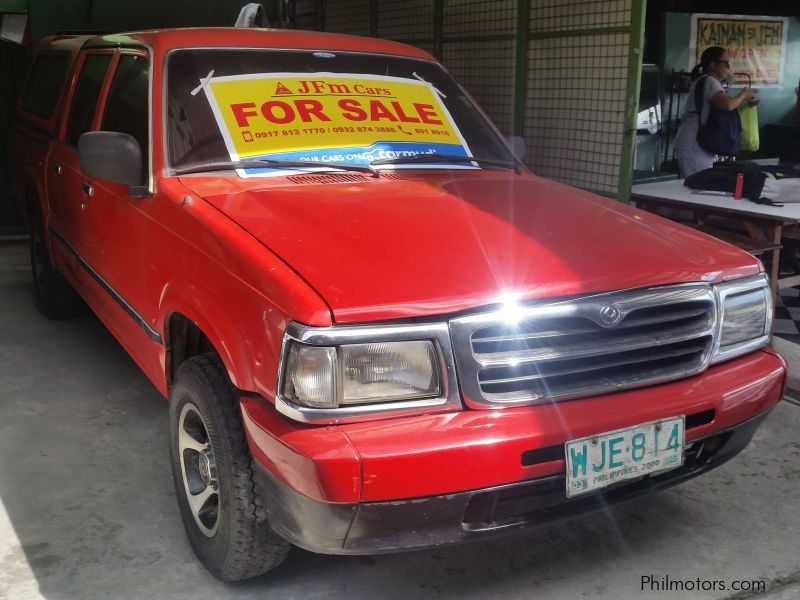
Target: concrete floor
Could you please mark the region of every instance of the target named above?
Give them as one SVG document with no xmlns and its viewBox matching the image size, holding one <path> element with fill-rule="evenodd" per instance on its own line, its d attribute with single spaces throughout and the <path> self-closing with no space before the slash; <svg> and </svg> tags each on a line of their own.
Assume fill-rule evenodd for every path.
<svg viewBox="0 0 800 600">
<path fill-rule="evenodd" d="M 183 532 L 173 492 L 166 445 L 167 405 L 98 320 L 90 316 L 54 323 L 39 316 L 33 307 L 25 244 L 0 244 L 0 599 L 188 598 L 199 599 L 446 598 L 471 599 L 682 598 L 750 598 L 734 591 L 669 592 L 641 591 L 641 576 L 690 580 L 763 580 L 770 590 L 761 598 L 800 599 L 800 404 L 781 402 L 744 453 L 716 471 L 671 490 L 595 514 L 506 539 L 419 553 L 371 557 L 328 557 L 294 549 L 281 569 L 254 580 L 230 586 L 214 580 L 195 560 Z M 800 363 L 797 348 L 787 347 L 796 365 Z"/>
</svg>

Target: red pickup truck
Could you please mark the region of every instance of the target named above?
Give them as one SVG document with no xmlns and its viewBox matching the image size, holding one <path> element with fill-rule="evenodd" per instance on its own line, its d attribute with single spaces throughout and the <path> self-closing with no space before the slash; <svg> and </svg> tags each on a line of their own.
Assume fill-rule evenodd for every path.
<svg viewBox="0 0 800 600">
<path fill-rule="evenodd" d="M 206 567 L 224 581 L 254 576 L 280 564 L 291 544 L 328 554 L 370 554 L 436 546 L 515 531 L 673 485 L 717 466 L 742 450 L 785 390 L 786 362 L 769 347 L 773 300 L 760 262 L 740 250 L 655 215 L 530 174 L 475 102 L 428 53 L 403 44 L 348 36 L 275 30 L 185 29 L 90 37 L 59 36 L 43 40 L 20 98 L 13 145 L 15 188 L 28 213 L 36 300 L 46 317 L 66 317 L 87 303 L 165 397 L 169 398 L 171 457 L 180 511 L 192 546 Z"/>
</svg>

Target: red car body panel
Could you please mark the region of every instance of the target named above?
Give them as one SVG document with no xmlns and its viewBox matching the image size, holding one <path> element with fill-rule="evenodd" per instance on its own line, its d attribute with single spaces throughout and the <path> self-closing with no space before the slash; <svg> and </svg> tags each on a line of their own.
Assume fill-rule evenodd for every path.
<svg viewBox="0 0 800 600">
<path fill-rule="evenodd" d="M 367 38 L 282 31 L 192 29 L 45 41 L 41 49 L 67 48 L 73 64 L 84 46 L 114 54 L 111 71 L 122 53 L 147 53 L 151 67 L 150 198 L 132 198 L 123 185 L 88 179 L 80 170 L 76 149 L 63 141 L 74 71 L 50 122 L 36 124 L 20 106 L 15 137 L 15 188 L 20 198 L 38 197 L 44 220 L 68 239 L 49 239 L 50 252 L 57 265 L 165 397 L 170 393 L 171 319 L 180 314 L 198 327 L 220 355 L 234 384 L 243 391 L 240 409 L 255 462 L 299 494 L 324 503 L 371 502 L 455 493 L 565 472 L 562 459 L 523 467 L 522 452 L 564 444 L 568 440 L 663 418 L 715 410 L 713 421 L 687 430 L 687 442 L 762 414 L 781 398 L 785 384 L 785 362 L 765 348 L 715 366 L 698 375 L 665 384 L 558 403 L 494 410 L 467 410 L 340 425 L 316 426 L 297 423 L 274 409 L 282 340 L 289 321 L 315 326 L 426 317 L 441 319 L 507 299 L 532 300 L 684 282 L 718 282 L 759 273 L 759 261 L 738 249 L 661 218 L 527 173 L 500 171 L 403 173 L 323 185 L 306 176 L 242 180 L 232 176 L 166 176 L 165 165 L 163 64 L 171 48 L 212 46 L 327 49 L 392 54 L 433 60 L 427 53 L 406 45 Z M 123 304 L 86 268 L 88 263 L 142 318 L 137 322 Z M 81 184 L 94 186 L 93 201 L 82 203 Z M 99 104 L 107 97 L 110 79 L 107 75 Z M 99 108 L 92 129 L 99 128 Z"/>
<path fill-rule="evenodd" d="M 760 270 L 757 260 L 732 246 L 721 246 L 717 240 L 662 218 L 589 193 L 528 174 L 516 175 L 513 171 L 441 172 L 425 175 L 400 175 L 339 184 L 300 184 L 295 182 L 316 180 L 314 175 L 256 183 L 231 179 L 183 178 L 182 183 L 210 202 L 291 265 L 330 305 L 336 322 L 343 323 L 449 314 L 514 298 L 522 300 L 559 297 L 689 281 L 717 282 L 724 277 L 755 275 Z"/>
<path fill-rule="evenodd" d="M 167 30 L 152 30 L 105 36 L 101 38 L 115 44 L 124 43 L 135 43 L 144 44 L 151 47 L 157 55 L 162 55 L 172 49 L 190 47 L 219 47 L 330 50 L 348 51 L 395 55 L 430 60 L 435 60 L 430 54 L 414 46 L 394 41 L 341 34 L 279 29 L 215 28 L 182 28 Z"/>
</svg>

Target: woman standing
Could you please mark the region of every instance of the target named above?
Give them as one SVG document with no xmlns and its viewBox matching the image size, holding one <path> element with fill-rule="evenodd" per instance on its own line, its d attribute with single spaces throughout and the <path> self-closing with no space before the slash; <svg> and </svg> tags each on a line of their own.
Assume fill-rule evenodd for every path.
<svg viewBox="0 0 800 600">
<path fill-rule="evenodd" d="M 722 111 L 736 111 L 745 101 L 755 97 L 751 88 L 743 88 L 735 98 L 728 96 L 722 86 L 722 82 L 732 77 L 728 54 L 725 48 L 713 46 L 706 49 L 701 56 L 701 62 L 691 72 L 692 84 L 689 91 L 685 112 L 682 117 L 680 127 L 676 135 L 674 147 L 681 177 L 684 178 L 699 171 L 712 167 L 715 156 L 701 148 L 696 139 L 700 122 L 705 123 L 709 115 L 710 105 Z M 695 89 L 697 85 L 703 85 L 701 114 L 699 116 L 695 102 Z M 701 74 L 708 76 L 701 78 Z"/>
</svg>

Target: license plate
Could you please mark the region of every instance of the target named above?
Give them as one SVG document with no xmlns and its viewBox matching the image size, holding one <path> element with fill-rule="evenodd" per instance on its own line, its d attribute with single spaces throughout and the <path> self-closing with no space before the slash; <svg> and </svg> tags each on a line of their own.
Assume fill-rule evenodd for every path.
<svg viewBox="0 0 800 600">
<path fill-rule="evenodd" d="M 683 464 L 683 449 L 685 437 L 685 423 L 683 415 L 660 420 L 566 442 L 565 447 L 567 467 L 566 488 L 567 497 L 573 497 L 598 490 L 617 483 L 676 468 Z"/>
</svg>

